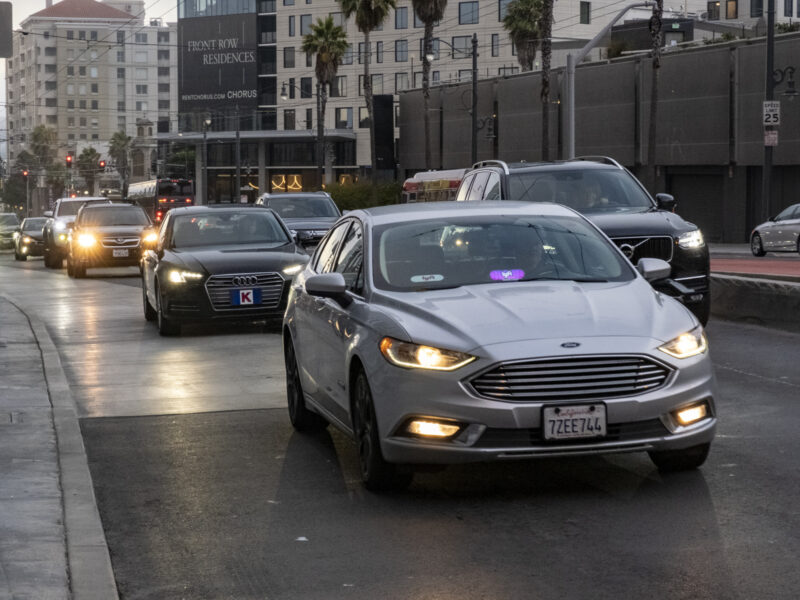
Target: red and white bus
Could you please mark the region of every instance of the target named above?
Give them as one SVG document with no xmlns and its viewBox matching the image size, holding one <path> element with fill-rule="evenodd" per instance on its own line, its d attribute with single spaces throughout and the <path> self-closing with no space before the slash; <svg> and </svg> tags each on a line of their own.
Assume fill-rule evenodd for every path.
<svg viewBox="0 0 800 600">
<path fill-rule="evenodd" d="M 420 172 L 405 181 L 403 186 L 401 203 L 417 202 L 448 201 L 455 199 L 455 195 L 460 183 L 468 169 L 458 169 Z"/>
<path fill-rule="evenodd" d="M 127 201 L 134 202 L 141 206 L 156 223 L 160 222 L 168 210 L 181 206 L 189 206 L 195 204 L 195 189 L 193 179 L 157 179 L 130 184 L 128 190 Z"/>
</svg>

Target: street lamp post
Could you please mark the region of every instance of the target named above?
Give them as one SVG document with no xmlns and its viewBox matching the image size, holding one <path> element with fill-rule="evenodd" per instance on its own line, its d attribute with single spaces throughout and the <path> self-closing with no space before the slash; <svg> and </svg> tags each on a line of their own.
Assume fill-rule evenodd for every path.
<svg viewBox="0 0 800 600">
<path fill-rule="evenodd" d="M 323 184 L 324 156 L 324 123 L 321 117 L 321 93 L 319 80 L 317 81 L 316 88 L 317 128 L 315 143 L 316 151 L 316 163 L 319 188 L 322 188 Z M 282 82 L 280 97 L 282 101 L 288 100 L 287 85 L 299 90 L 302 94 L 303 89 L 295 85 Z"/>
<path fill-rule="evenodd" d="M 207 173 L 208 169 L 207 146 L 207 131 L 212 122 L 210 118 L 206 117 L 203 122 L 203 157 L 202 155 L 203 163 L 203 204 L 208 206 L 208 177 Z"/>
</svg>

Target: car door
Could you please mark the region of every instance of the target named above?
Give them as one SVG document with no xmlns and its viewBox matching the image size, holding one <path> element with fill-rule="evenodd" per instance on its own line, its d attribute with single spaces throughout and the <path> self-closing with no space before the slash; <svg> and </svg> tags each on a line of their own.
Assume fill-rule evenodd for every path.
<svg viewBox="0 0 800 600">
<path fill-rule="evenodd" d="M 794 211 L 790 218 L 785 223 L 787 235 L 787 244 L 786 249 L 792 251 L 800 251 L 800 204 L 794 205 Z"/>
<path fill-rule="evenodd" d="M 761 233 L 763 248 L 767 251 L 780 250 L 785 246 L 784 233 L 785 226 L 784 221 L 789 218 L 793 211 L 793 207 L 790 207 L 780 212 L 770 223 L 760 229 Z"/>
</svg>

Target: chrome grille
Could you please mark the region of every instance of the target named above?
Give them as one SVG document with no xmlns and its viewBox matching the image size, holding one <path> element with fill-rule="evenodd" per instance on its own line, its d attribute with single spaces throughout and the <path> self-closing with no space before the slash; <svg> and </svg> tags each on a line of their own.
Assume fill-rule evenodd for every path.
<svg viewBox="0 0 800 600">
<path fill-rule="evenodd" d="M 569 400 L 591 400 L 634 395 L 654 390 L 663 385 L 669 376 L 671 369 L 647 357 L 632 355 L 598 355 L 577 357 L 540 359 L 502 364 L 472 380 L 471 385 L 478 394 L 488 398 L 512 401 L 551 402 Z"/>
<path fill-rule="evenodd" d="M 106 248 L 135 248 L 139 246 L 139 237 L 120 237 L 106 236 L 101 239 L 102 246 Z"/>
<path fill-rule="evenodd" d="M 232 310 L 262 308 L 271 309 L 279 306 L 283 292 L 284 280 L 278 273 L 242 273 L 210 276 L 205 285 L 211 306 L 216 310 Z M 262 304 L 237 306 L 231 303 L 230 290 L 243 289 L 261 289 Z"/>
<path fill-rule="evenodd" d="M 607 423 L 607 435 L 601 438 L 581 438 L 554 440 L 545 440 L 542 428 L 507 429 L 493 428 L 487 428 L 473 447 L 480 448 L 491 448 L 495 447 L 508 448 L 523 448 L 547 444 L 563 446 L 564 445 L 575 445 L 614 441 L 625 442 L 641 440 L 669 435 L 669 431 L 658 418 L 650 420 L 617 424 Z"/>
<path fill-rule="evenodd" d="M 634 264 L 641 258 L 658 258 L 670 262 L 673 256 L 674 242 L 670 236 L 656 236 L 654 237 L 626 237 L 612 238 L 612 240 Z"/>
</svg>

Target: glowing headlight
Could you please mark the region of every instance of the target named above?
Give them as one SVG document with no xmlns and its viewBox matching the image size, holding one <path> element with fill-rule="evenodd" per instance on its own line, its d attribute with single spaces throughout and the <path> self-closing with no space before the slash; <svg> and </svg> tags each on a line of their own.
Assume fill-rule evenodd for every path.
<svg viewBox="0 0 800 600">
<path fill-rule="evenodd" d="M 145 243 L 153 243 L 157 242 L 158 236 L 156 232 L 150 232 L 143 237 L 142 240 Z"/>
<path fill-rule="evenodd" d="M 188 280 L 197 280 L 203 277 L 203 274 L 195 272 L 171 270 L 168 276 L 168 280 L 173 283 L 184 283 Z"/>
<path fill-rule="evenodd" d="M 458 369 L 475 360 L 475 357 L 461 352 L 404 342 L 392 338 L 386 337 L 380 341 L 380 350 L 384 357 L 393 364 L 404 367 L 446 371 L 452 371 Z"/>
<path fill-rule="evenodd" d="M 66 224 L 62 221 L 55 221 L 53 225 L 53 229 L 56 231 L 64 231 L 66 228 Z"/>
<path fill-rule="evenodd" d="M 294 275 L 301 271 L 304 266 L 303 264 L 296 264 L 285 267 L 281 271 L 286 275 Z"/>
<path fill-rule="evenodd" d="M 28 244 L 33 242 L 33 240 L 31 237 L 27 236 L 23 236 L 22 238 L 22 242 Z"/>
<path fill-rule="evenodd" d="M 708 346 L 705 335 L 701 326 L 698 327 L 689 332 L 680 335 L 669 342 L 659 347 L 659 350 L 679 359 L 687 358 L 693 356 L 706 352 Z"/>
<path fill-rule="evenodd" d="M 695 249 L 703 247 L 705 244 L 703 236 L 700 230 L 696 229 L 697 230 L 690 231 L 680 235 L 678 239 L 678 244 L 681 248 L 688 249 Z"/>
<path fill-rule="evenodd" d="M 94 236 L 90 234 L 80 234 L 77 241 L 80 246 L 86 248 L 93 246 L 96 242 Z"/>
</svg>

